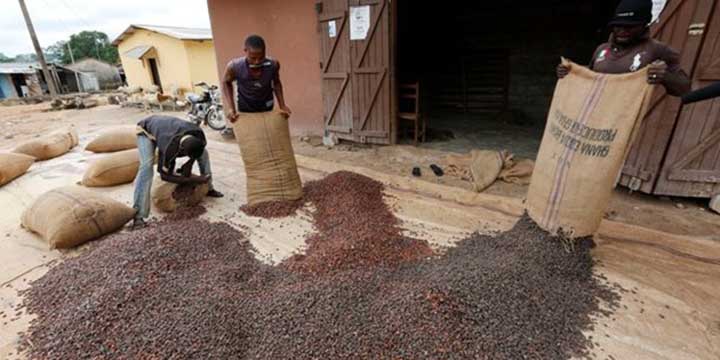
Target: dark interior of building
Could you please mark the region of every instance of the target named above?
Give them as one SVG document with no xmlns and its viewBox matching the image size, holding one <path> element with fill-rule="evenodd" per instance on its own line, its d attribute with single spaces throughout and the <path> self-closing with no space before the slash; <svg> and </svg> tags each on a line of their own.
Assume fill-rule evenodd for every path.
<svg viewBox="0 0 720 360">
<path fill-rule="evenodd" d="M 507 149 L 521 157 L 535 157 L 556 83 L 555 68 L 562 55 L 580 64 L 587 64 L 597 46 L 607 40 L 609 31 L 606 25 L 617 4 L 617 0 L 562 0 L 499 2 L 474 1 L 451 1 L 440 4 L 428 2 L 399 1 L 397 15 L 397 72 L 400 85 L 419 82 L 421 95 L 421 111 L 428 121 L 428 141 L 424 146 L 462 152 L 472 149 Z M 400 111 L 411 105 L 400 99 Z"/>
<path fill-rule="evenodd" d="M 11 77 L 16 93 L 19 96 L 23 96 L 22 87 L 26 85 L 26 81 L 24 75 L 18 74 L 12 74 Z"/>
</svg>

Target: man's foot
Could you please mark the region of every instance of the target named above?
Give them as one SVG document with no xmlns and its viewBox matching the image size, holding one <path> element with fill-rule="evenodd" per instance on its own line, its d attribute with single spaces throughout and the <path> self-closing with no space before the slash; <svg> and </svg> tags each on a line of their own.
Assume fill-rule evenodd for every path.
<svg viewBox="0 0 720 360">
<path fill-rule="evenodd" d="M 217 198 L 221 198 L 225 195 L 218 191 L 213 189 L 213 190 L 208 191 L 207 195 L 208 197 Z"/>
<path fill-rule="evenodd" d="M 147 226 L 147 223 L 141 218 L 137 218 L 133 220 L 133 224 L 132 225 L 131 230 L 136 230 L 141 229 Z"/>
<path fill-rule="evenodd" d="M 234 131 L 233 128 L 228 126 L 221 132 L 221 136 L 226 139 L 234 139 L 235 137 Z"/>
</svg>

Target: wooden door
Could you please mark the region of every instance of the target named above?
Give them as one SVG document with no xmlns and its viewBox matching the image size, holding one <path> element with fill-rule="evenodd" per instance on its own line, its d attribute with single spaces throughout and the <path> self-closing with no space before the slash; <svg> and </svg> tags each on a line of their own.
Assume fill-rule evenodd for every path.
<svg viewBox="0 0 720 360">
<path fill-rule="evenodd" d="M 370 20 L 369 28 L 364 39 L 350 39 L 350 57 L 353 67 L 351 84 L 353 95 L 353 131 L 356 142 L 386 144 L 391 144 L 392 122 L 390 56 L 391 42 L 390 15 L 390 7 L 389 0 L 350 0 L 350 13 L 354 9 L 369 8 Z"/>
<path fill-rule="evenodd" d="M 670 140 L 676 125 L 681 104 L 680 98 L 669 96 L 662 87 L 656 87 L 650 107 L 626 161 L 620 181 L 621 185 L 647 193 L 652 193 L 655 189 Z M 689 74 L 694 73 L 698 56 L 702 45 L 704 36 L 690 35 L 689 30 L 694 24 L 706 24 L 709 20 L 716 0 L 669 0 L 660 18 L 660 22 L 652 27 L 652 37 L 669 45 L 681 53 L 681 66 Z"/>
<path fill-rule="evenodd" d="M 348 0 L 323 0 L 316 2 L 316 9 L 318 16 L 318 30 L 320 42 L 320 50 L 322 86 L 323 112 L 326 135 L 335 134 L 338 138 L 352 140 L 353 119 L 352 98 L 352 91 L 350 83 L 352 69 L 350 59 L 350 48 L 348 16 Z"/>
<path fill-rule="evenodd" d="M 365 143 L 388 144 L 394 142 L 392 94 L 391 53 L 390 0 L 323 0 L 316 3 L 316 9 L 318 14 L 321 57 L 323 101 L 326 133 L 335 135 L 339 138 Z M 350 18 L 354 13 L 357 19 Z M 357 28 L 366 29 L 364 33 Z M 350 27 L 355 25 L 355 32 Z M 363 23 L 368 26 L 357 26 Z"/>
<path fill-rule="evenodd" d="M 720 99 L 714 99 L 685 106 L 681 112 L 655 193 L 666 195 L 701 197 L 709 197 L 720 194 Z M 694 23 L 688 31 L 689 36 L 703 40 L 703 44 L 693 77 L 693 88 L 698 89 L 720 80 L 720 17 L 718 13 L 720 9 L 720 1 L 716 0 L 714 9 L 709 9 L 710 19 L 709 23 Z"/>
</svg>

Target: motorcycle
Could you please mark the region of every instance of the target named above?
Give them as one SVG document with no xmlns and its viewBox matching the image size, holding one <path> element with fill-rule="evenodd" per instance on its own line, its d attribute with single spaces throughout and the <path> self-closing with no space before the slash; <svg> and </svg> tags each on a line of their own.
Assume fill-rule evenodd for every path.
<svg viewBox="0 0 720 360">
<path fill-rule="evenodd" d="M 201 95 L 190 93 L 185 97 L 190 104 L 190 110 L 188 113 L 188 119 L 198 125 L 205 124 L 214 130 L 221 131 L 226 128 L 226 124 L 221 101 L 221 94 L 217 86 L 208 84 L 204 82 L 201 82 L 193 85 L 204 89 Z"/>
</svg>

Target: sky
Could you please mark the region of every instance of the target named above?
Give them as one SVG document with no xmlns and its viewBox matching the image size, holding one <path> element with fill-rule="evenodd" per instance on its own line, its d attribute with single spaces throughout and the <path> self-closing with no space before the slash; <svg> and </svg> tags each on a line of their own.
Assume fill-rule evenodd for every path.
<svg viewBox="0 0 720 360">
<path fill-rule="evenodd" d="M 25 0 L 41 46 L 45 48 L 59 41 L 68 39 L 70 35 L 85 30 L 97 30 L 107 33 L 111 41 L 131 24 L 141 24 L 209 28 L 210 26 L 206 0 L 37 0 Z M 0 0 L 0 52 L 10 57 L 20 54 L 34 53 L 34 49 L 20 8 L 18 0 Z"/>
</svg>

